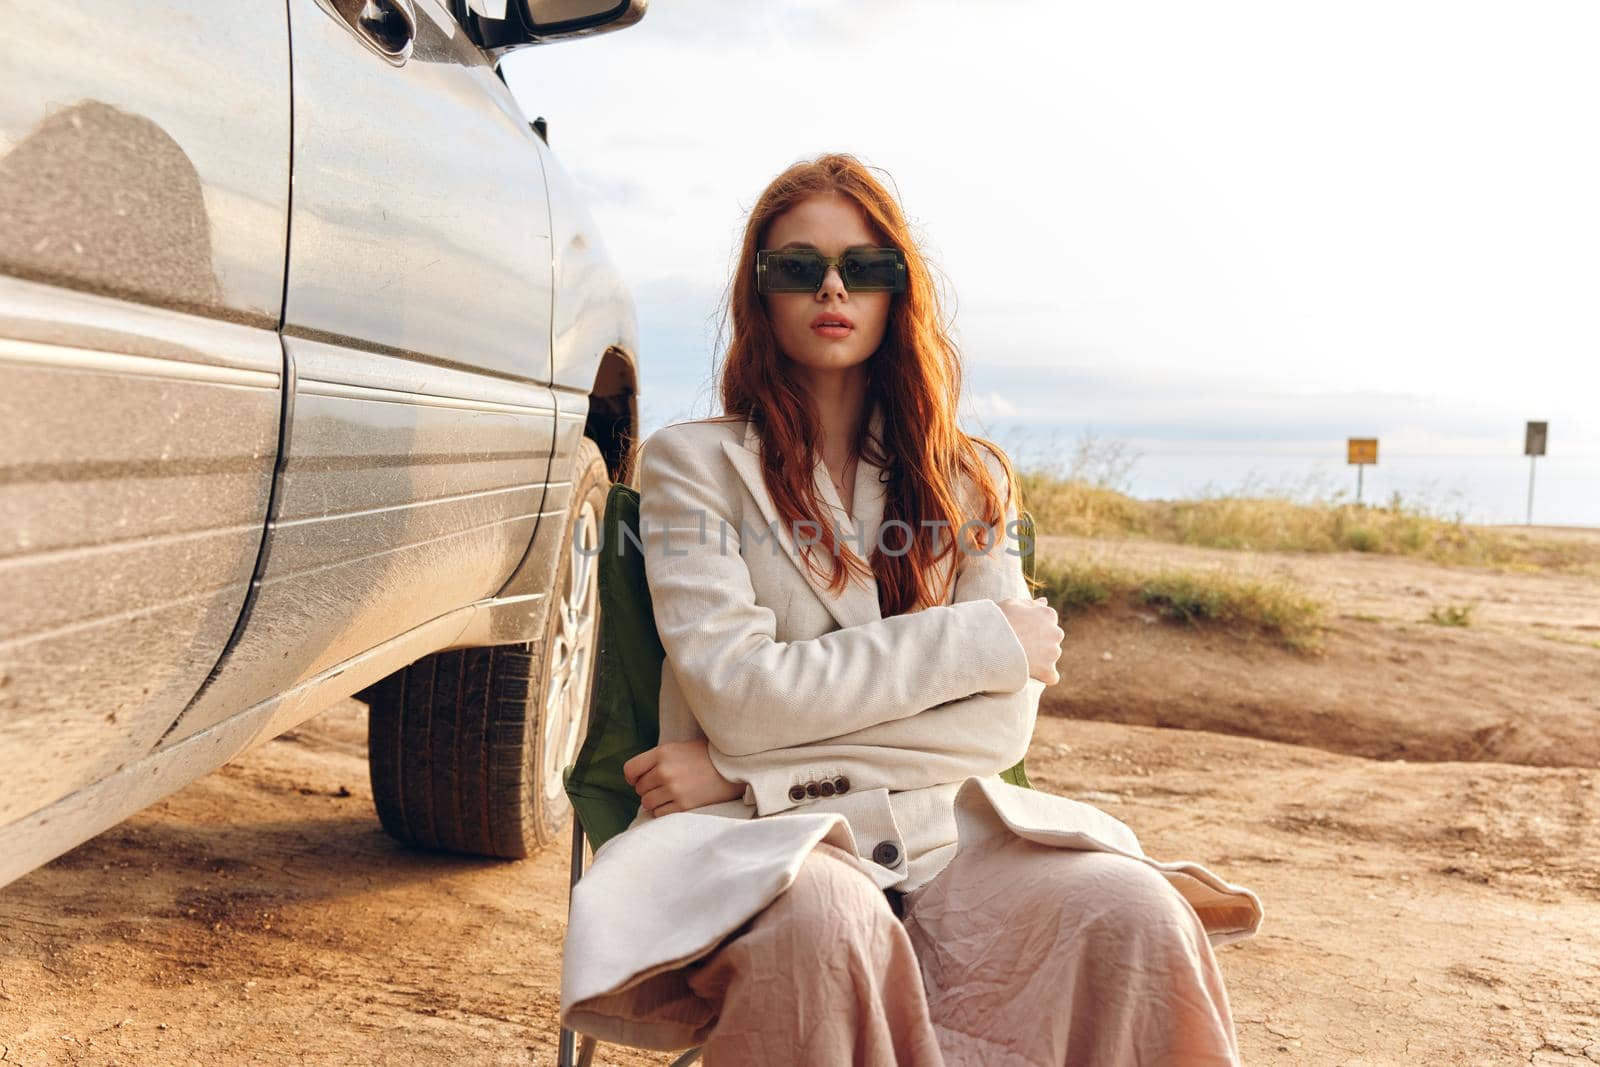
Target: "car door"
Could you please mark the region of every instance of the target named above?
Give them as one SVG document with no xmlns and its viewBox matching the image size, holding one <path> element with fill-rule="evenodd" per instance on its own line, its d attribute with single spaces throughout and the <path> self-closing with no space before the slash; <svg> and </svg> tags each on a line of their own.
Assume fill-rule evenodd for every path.
<svg viewBox="0 0 1600 1067">
<path fill-rule="evenodd" d="M 0 828 L 104 778 L 149 752 L 201 686 L 234 632 L 261 547 L 281 417 L 281 315 L 288 217 L 290 126 L 288 26 L 283 3 L 219 4 L 205 0 L 51 3 L 0 0 L 0 783 Z"/>
<path fill-rule="evenodd" d="M 287 436 L 262 567 L 239 641 L 168 740 L 187 737 L 254 703 L 309 690 L 349 660 L 454 608 L 494 594 L 512 573 L 531 541 L 548 477 L 557 413 L 551 382 L 552 273 L 549 212 L 535 136 L 492 66 L 436 0 L 290 0 L 294 109 L 293 187 L 284 334 L 290 392 Z"/>
</svg>

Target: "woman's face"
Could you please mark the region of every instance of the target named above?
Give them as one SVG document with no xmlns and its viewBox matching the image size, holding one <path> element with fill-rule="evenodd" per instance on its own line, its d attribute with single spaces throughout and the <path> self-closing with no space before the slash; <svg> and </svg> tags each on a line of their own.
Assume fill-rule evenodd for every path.
<svg viewBox="0 0 1600 1067">
<path fill-rule="evenodd" d="M 850 292 L 845 289 L 837 267 L 829 267 L 819 291 L 812 293 L 769 293 L 762 296 L 779 347 L 785 355 L 803 365 L 818 370 L 837 370 L 865 362 L 879 347 L 887 328 L 892 292 Z M 771 222 L 762 249 L 778 249 L 790 246 L 812 247 L 826 256 L 837 256 L 853 246 L 879 247 L 883 243 L 868 226 L 855 202 L 838 193 L 817 194 L 794 205 Z M 843 320 L 848 328 L 821 326 L 818 319 Z"/>
</svg>

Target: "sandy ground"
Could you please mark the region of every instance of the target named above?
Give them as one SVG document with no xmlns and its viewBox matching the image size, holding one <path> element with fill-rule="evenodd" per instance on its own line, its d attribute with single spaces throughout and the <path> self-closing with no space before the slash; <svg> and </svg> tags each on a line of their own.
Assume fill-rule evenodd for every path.
<svg viewBox="0 0 1600 1067">
<path fill-rule="evenodd" d="M 1054 711 L 1074 717 L 1235 733 L 1383 759 L 1490 760 L 1525 764 L 1600 767 L 1600 579 L 1556 572 L 1502 574 L 1480 569 L 1447 568 L 1406 558 L 1358 554 L 1239 553 L 1148 542 L 1041 537 L 1040 553 L 1051 558 L 1100 559 L 1140 572 L 1166 567 L 1230 570 L 1251 578 L 1290 581 L 1327 605 L 1329 627 L 1322 656 L 1288 655 L 1264 639 L 1249 641 L 1168 624 L 1149 611 L 1113 609 L 1071 619 L 1060 672 L 1067 681 L 1046 696 Z M 1469 605 L 1473 610 L 1469 627 L 1445 627 L 1426 621 L 1430 610 Z"/>
<path fill-rule="evenodd" d="M 1072 621 L 1062 683 L 1049 696 L 1028 763 L 1036 786 L 1097 804 L 1133 826 L 1150 855 L 1195 860 L 1262 895 L 1266 917 L 1257 937 L 1218 949 L 1246 1063 L 1365 1064 L 1600 1063 L 1600 650 L 1588 641 L 1600 625 L 1600 581 L 1545 575 L 1501 576 L 1363 556 L 1252 556 L 1061 540 L 1045 549 L 1285 570 L 1332 601 L 1335 627 L 1324 656 L 1307 659 L 1262 643 L 1201 635 L 1124 610 Z M 410 852 L 383 836 L 372 810 L 364 758 L 364 705 L 348 700 L 287 737 L 268 743 L 0 892 L 0 1064 L 286 1063 L 552 1063 L 568 855 L 561 847 L 516 864 Z M 1433 602 L 1481 601 L 1472 628 L 1447 629 L 1418 622 Z M 666 1063 L 671 1057 L 603 1047 L 597 1063 Z"/>
</svg>

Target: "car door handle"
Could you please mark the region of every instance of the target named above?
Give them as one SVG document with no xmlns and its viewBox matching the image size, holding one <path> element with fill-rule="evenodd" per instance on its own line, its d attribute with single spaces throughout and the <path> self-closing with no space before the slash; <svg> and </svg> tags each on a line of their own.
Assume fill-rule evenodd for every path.
<svg viewBox="0 0 1600 1067">
<path fill-rule="evenodd" d="M 415 19 L 408 5 L 392 0 L 363 0 L 355 18 L 355 28 L 376 47 L 387 56 L 403 58 L 409 54 L 416 32 Z"/>
</svg>

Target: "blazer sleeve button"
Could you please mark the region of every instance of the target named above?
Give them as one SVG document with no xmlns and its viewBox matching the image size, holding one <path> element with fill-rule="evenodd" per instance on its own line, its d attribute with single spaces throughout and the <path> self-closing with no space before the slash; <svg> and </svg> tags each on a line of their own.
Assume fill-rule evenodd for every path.
<svg viewBox="0 0 1600 1067">
<path fill-rule="evenodd" d="M 806 790 L 803 786 L 795 785 L 789 791 L 789 797 L 795 801 L 800 801 L 806 799 Z"/>
<path fill-rule="evenodd" d="M 803 788 L 806 795 L 813 798 L 819 796 L 818 785 L 814 782 L 810 782 Z"/>
<path fill-rule="evenodd" d="M 838 793 L 844 793 L 848 791 L 850 787 L 849 779 L 843 775 L 834 780 L 834 787 Z"/>
<path fill-rule="evenodd" d="M 894 842 L 886 840 L 878 843 L 873 850 L 872 857 L 874 862 L 887 867 L 892 867 L 896 865 L 899 859 L 899 850 Z"/>
<path fill-rule="evenodd" d="M 825 797 L 834 795 L 836 791 L 835 787 L 832 781 L 824 780 L 817 787 L 821 795 Z"/>
</svg>

